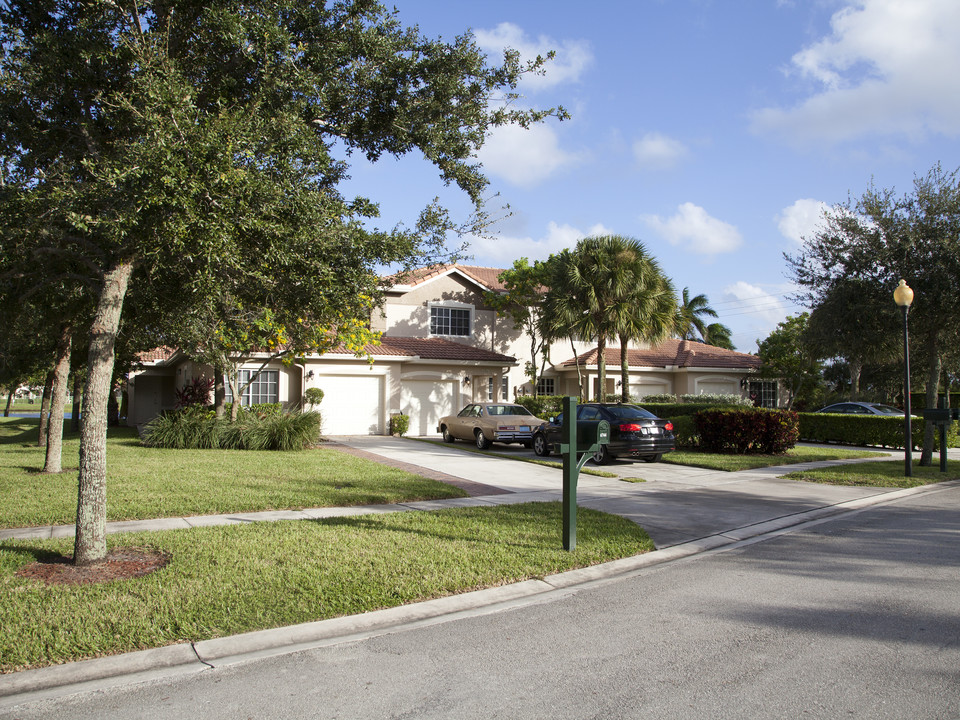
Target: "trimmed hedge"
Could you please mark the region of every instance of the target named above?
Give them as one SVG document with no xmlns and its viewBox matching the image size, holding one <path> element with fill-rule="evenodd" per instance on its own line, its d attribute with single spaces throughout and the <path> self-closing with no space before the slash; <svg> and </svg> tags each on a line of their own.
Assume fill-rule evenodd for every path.
<svg viewBox="0 0 960 720">
<path fill-rule="evenodd" d="M 904 449 L 904 419 L 899 417 L 824 413 L 800 413 L 800 438 L 812 442 L 829 442 L 862 446 L 876 446 Z M 914 416 L 911 423 L 911 432 L 915 449 L 922 447 L 925 428 L 925 419 Z M 960 442 L 958 438 L 957 423 L 952 423 L 948 428 L 947 439 L 947 447 L 957 447 Z M 936 432 L 934 448 L 939 450 L 939 433 Z"/>
<path fill-rule="evenodd" d="M 738 454 L 782 454 L 794 446 L 799 436 L 799 420 L 797 412 L 782 410 L 752 408 L 742 408 L 702 410 L 693 415 L 700 441 L 700 448 L 712 452 Z"/>
<path fill-rule="evenodd" d="M 679 417 L 695 415 L 699 411 L 714 409 L 741 407 L 733 405 L 720 405 L 716 403 L 653 403 L 644 402 L 636 404 L 661 418 L 673 421 Z"/>
</svg>

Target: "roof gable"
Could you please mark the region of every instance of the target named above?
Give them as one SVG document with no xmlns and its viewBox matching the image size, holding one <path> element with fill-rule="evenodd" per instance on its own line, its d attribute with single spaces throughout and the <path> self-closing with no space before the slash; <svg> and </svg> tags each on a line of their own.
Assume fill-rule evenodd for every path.
<svg viewBox="0 0 960 720">
<path fill-rule="evenodd" d="M 503 292 L 506 288 L 497 276 L 505 270 L 498 268 L 493 268 L 455 264 L 436 265 L 415 270 L 402 276 L 396 275 L 385 278 L 388 280 L 403 278 L 390 289 L 401 292 L 407 291 L 440 278 L 455 274 L 460 276 L 483 290 L 498 292 Z"/>
</svg>

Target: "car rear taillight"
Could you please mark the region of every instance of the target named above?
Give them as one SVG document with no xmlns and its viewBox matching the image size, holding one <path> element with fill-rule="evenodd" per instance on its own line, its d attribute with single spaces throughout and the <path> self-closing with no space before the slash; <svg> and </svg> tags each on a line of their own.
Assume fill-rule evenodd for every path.
<svg viewBox="0 0 960 720">
<path fill-rule="evenodd" d="M 628 424 L 620 424 L 619 428 L 621 432 L 637 432 L 641 431 L 642 427 L 641 425 L 633 423 Z"/>
<path fill-rule="evenodd" d="M 674 428 L 673 424 L 671 422 L 667 422 L 664 427 L 665 431 L 672 432 Z"/>
</svg>

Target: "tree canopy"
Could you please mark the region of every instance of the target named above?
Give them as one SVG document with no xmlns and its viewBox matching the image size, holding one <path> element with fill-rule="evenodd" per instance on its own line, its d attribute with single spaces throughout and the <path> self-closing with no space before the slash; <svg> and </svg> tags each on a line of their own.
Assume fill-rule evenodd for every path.
<svg viewBox="0 0 960 720">
<path fill-rule="evenodd" d="M 526 125 L 562 111 L 525 111 L 509 104 L 521 74 L 538 68 L 543 59 L 523 66 L 516 52 L 507 52 L 502 64 L 490 66 L 468 33 L 449 42 L 424 37 L 417 28 L 405 28 L 375 0 L 268 0 L 236 3 L 231 0 L 13 0 L 0 6 L 0 144 L 5 198 L 23 219 L 24 232 L 3 235 L 4 251 L 56 259 L 43 274 L 44 283 L 68 283 L 89 298 L 89 353 L 81 447 L 75 563 L 97 562 L 105 556 L 105 416 L 118 336 L 124 327 L 184 329 L 174 318 L 208 314 L 210 306 L 270 309 L 277 326 L 321 328 L 328 343 L 346 341 L 382 296 L 377 268 L 390 262 L 410 267 L 446 256 L 445 238 L 457 226 L 440 206 L 425 207 L 415 228 L 369 229 L 378 207 L 369 197 L 344 197 L 337 188 L 347 175 L 350 152 L 372 159 L 417 151 L 438 168 L 441 181 L 458 186 L 473 203 L 480 219 L 486 180 L 474 156 L 492 127 L 509 123 Z"/>
<path fill-rule="evenodd" d="M 819 231 L 807 239 L 798 255 L 785 255 L 795 282 L 802 288 L 799 298 L 810 307 L 829 307 L 830 301 L 854 283 L 861 288 L 856 305 L 846 309 L 851 314 L 870 313 L 876 318 L 888 317 L 894 306 L 892 292 L 902 278 L 916 291 L 909 315 L 911 334 L 918 342 L 911 342 L 912 349 L 927 366 L 927 407 L 935 407 L 944 360 L 948 358 L 958 338 L 955 320 L 960 308 L 960 176 L 937 165 L 925 175 L 915 177 L 912 191 L 899 197 L 893 189 L 868 188 L 862 196 L 828 212 Z M 922 464 L 930 464 L 933 444 L 933 425 L 929 426 L 924 440 Z M 867 349 L 879 347 L 867 328 L 858 337 Z M 898 335 L 900 324 L 891 319 L 885 330 L 893 339 Z M 884 328 L 873 326 L 874 331 L 881 334 Z"/>
</svg>

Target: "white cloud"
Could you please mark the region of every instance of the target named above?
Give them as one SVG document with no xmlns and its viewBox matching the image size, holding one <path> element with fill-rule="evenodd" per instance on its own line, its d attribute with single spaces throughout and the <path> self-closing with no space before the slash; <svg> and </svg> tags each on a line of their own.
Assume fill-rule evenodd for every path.
<svg viewBox="0 0 960 720">
<path fill-rule="evenodd" d="M 812 199 L 799 199 L 790 206 L 782 210 L 776 217 L 778 228 L 783 236 L 799 245 L 803 243 L 804 238 L 812 237 L 821 223 L 824 212 L 830 210 L 831 206 L 823 202 Z"/>
<path fill-rule="evenodd" d="M 596 224 L 584 231 L 567 224 L 559 224 L 552 221 L 548 224 L 546 234 L 540 238 L 495 236 L 491 238 L 475 237 L 469 238 L 470 249 L 475 261 L 481 264 L 499 267 L 509 267 L 517 258 L 526 257 L 532 262 L 536 260 L 544 260 L 551 255 L 564 249 L 574 247 L 579 240 L 588 236 L 613 233 L 601 224 Z"/>
<path fill-rule="evenodd" d="M 813 81 L 821 89 L 793 108 L 765 108 L 753 116 L 754 130 L 778 132 L 799 141 L 843 141 L 869 134 L 901 134 L 916 138 L 932 132 L 954 136 L 960 133 L 960 17 L 960 2 L 949 0 L 859 0 L 848 4 L 832 16 L 830 35 L 796 53 L 791 60 L 791 71 Z"/>
<path fill-rule="evenodd" d="M 721 322 L 727 322 L 725 315 L 742 316 L 743 320 L 738 323 L 742 328 L 736 334 L 737 338 L 743 337 L 744 341 L 738 341 L 736 346 L 746 352 L 756 352 L 757 348 L 756 340 L 764 340 L 788 314 L 800 312 L 791 309 L 792 305 L 783 298 L 791 289 L 786 287 L 778 288 L 776 293 L 745 281 L 739 281 L 724 288 L 718 307 L 722 307 Z M 749 341 L 745 338 L 749 334 Z"/>
<path fill-rule="evenodd" d="M 572 40 L 557 41 L 547 36 L 541 35 L 535 39 L 528 37 L 522 29 L 514 24 L 505 21 L 492 30 L 478 30 L 474 33 L 478 46 L 489 54 L 501 55 L 504 49 L 509 47 L 519 52 L 522 62 L 533 60 L 538 56 L 546 58 L 550 51 L 556 51 L 555 59 L 546 61 L 544 74 L 528 74 L 521 80 L 523 87 L 532 90 L 540 90 L 564 83 L 578 81 L 585 70 L 593 62 L 593 55 L 587 42 Z"/>
<path fill-rule="evenodd" d="M 633 154 L 642 167 L 668 168 L 673 166 L 688 154 L 688 148 L 679 141 L 661 134 L 653 132 L 646 134 L 633 144 Z"/>
<path fill-rule="evenodd" d="M 494 129 L 480 150 L 478 157 L 487 172 L 501 177 L 514 185 L 525 187 L 535 186 L 561 169 L 576 163 L 582 159 L 581 155 L 561 150 L 556 131 L 550 126 L 539 124 L 526 129 L 515 124 Z"/>
<path fill-rule="evenodd" d="M 712 217 L 703 208 L 688 202 L 679 206 L 676 214 L 671 217 L 664 219 L 659 216 L 643 216 L 643 220 L 654 230 L 669 241 L 673 245 L 679 245 L 696 254 L 709 255 L 735 251 L 743 242 L 739 231 L 734 226 Z"/>
</svg>

